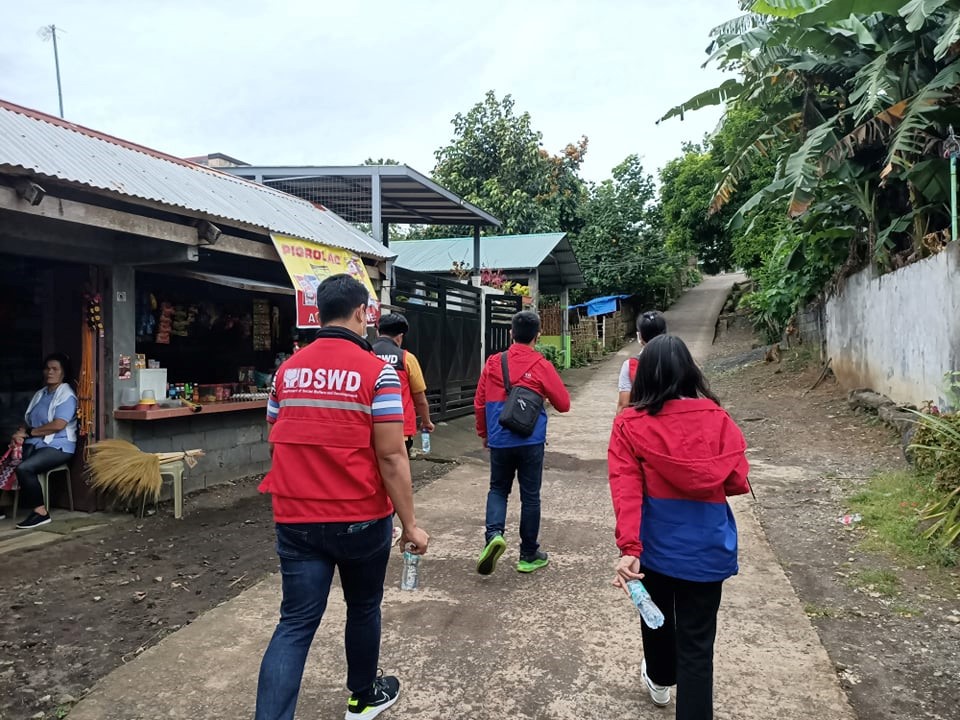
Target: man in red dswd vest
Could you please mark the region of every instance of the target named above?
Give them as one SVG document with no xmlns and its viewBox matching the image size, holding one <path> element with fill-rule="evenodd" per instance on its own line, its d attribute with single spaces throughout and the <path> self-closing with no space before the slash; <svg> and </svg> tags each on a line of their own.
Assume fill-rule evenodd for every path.
<svg viewBox="0 0 960 720">
<path fill-rule="evenodd" d="M 430 536 L 416 525 L 409 461 L 404 443 L 401 386 L 394 368 L 377 357 L 365 337 L 368 290 L 346 274 L 329 277 L 316 290 L 321 327 L 314 341 L 287 360 L 276 373 L 267 411 L 273 465 L 259 489 L 272 495 L 283 594 L 280 620 L 261 663 L 255 720 L 293 720 L 306 655 L 325 609 L 334 571 L 338 571 L 347 608 L 345 640 L 349 697 L 346 718 L 369 720 L 396 703 L 400 682 L 393 676 L 378 677 L 383 587 L 391 545 L 394 511 L 402 524 L 401 544 L 419 555 L 426 551 Z"/>
</svg>

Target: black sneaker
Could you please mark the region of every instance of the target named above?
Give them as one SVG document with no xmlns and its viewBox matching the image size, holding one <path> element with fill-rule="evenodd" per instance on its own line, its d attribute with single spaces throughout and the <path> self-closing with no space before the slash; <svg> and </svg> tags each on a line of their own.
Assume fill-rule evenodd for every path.
<svg viewBox="0 0 960 720">
<path fill-rule="evenodd" d="M 344 720 L 369 720 L 376 717 L 397 702 L 399 691 L 399 680 L 394 676 L 384 676 L 377 679 L 370 690 L 363 694 L 354 693 L 348 701 L 348 708 Z"/>
<path fill-rule="evenodd" d="M 49 513 L 46 515 L 41 515 L 35 512 L 31 512 L 29 516 L 24 520 L 16 525 L 16 529 L 33 529 L 48 524 L 52 521 Z"/>
<path fill-rule="evenodd" d="M 533 556 L 521 556 L 517 565 L 517 570 L 522 573 L 531 573 L 546 566 L 549 562 L 547 553 L 538 550 Z"/>
</svg>

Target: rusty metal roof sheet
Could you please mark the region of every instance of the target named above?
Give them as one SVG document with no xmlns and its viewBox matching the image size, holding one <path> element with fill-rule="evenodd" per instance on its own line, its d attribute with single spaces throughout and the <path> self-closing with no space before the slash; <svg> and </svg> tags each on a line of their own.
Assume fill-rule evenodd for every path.
<svg viewBox="0 0 960 720">
<path fill-rule="evenodd" d="M 285 234 L 352 251 L 364 256 L 382 259 L 394 257 L 394 253 L 332 212 L 289 194 L 86 128 L 43 113 L 0 100 L 0 172 L 25 173 L 75 184 L 128 199 L 132 202 L 145 201 L 188 214 L 269 233 Z"/>
</svg>

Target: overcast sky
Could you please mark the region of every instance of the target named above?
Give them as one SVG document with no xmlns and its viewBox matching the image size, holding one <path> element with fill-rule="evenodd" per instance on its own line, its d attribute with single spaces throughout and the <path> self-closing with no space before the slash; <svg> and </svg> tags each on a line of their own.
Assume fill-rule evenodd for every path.
<svg viewBox="0 0 960 720">
<path fill-rule="evenodd" d="M 481 100 L 487 90 L 513 94 L 518 109 L 529 111 L 547 149 L 554 152 L 585 134 L 591 140 L 583 175 L 598 182 L 629 153 L 639 153 L 651 172 L 679 153 L 683 140 L 697 140 L 715 128 L 720 113 L 710 109 L 656 126 L 653 122 L 670 107 L 718 83 L 719 73 L 701 69 L 710 28 L 738 14 L 737 0 L 531 0 L 498 1 L 276 0 L 169 0 L 135 4 L 125 0 L 49 0 L 41 4 L 0 0 L 0 98 L 54 114 L 58 112 L 52 45 L 38 37 L 38 29 L 51 23 L 62 29 L 59 45 L 66 119 L 179 156 L 223 152 L 253 164 L 327 165 L 356 164 L 368 157 L 392 157 L 428 174 L 434 166 L 434 151 L 452 138 L 451 117 Z"/>
</svg>

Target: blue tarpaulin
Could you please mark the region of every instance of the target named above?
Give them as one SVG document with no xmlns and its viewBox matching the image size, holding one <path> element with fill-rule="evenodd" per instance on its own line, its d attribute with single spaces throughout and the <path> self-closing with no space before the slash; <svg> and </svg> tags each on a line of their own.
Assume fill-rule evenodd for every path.
<svg viewBox="0 0 960 720">
<path fill-rule="evenodd" d="M 617 304 L 619 300 L 629 297 L 629 295 L 613 295 L 595 298 L 581 304 L 570 306 L 573 308 L 586 307 L 588 316 L 590 317 L 612 313 L 617 311 Z"/>
</svg>

